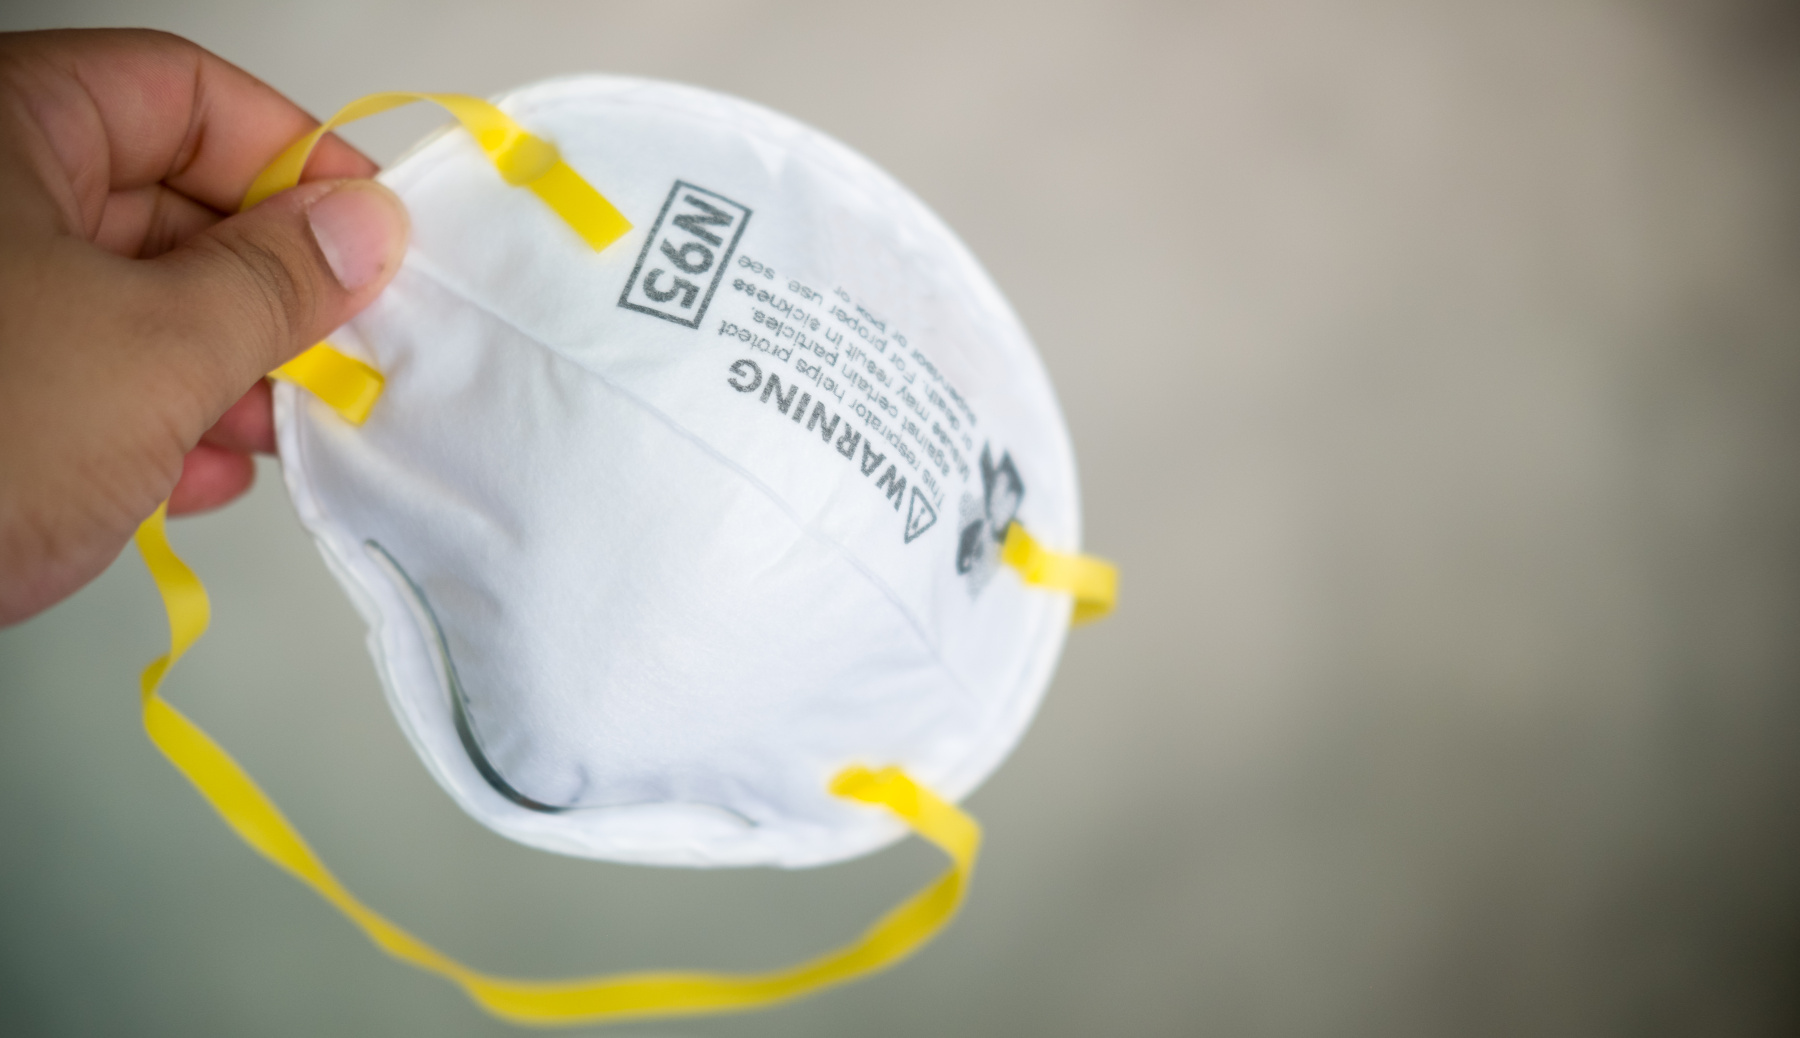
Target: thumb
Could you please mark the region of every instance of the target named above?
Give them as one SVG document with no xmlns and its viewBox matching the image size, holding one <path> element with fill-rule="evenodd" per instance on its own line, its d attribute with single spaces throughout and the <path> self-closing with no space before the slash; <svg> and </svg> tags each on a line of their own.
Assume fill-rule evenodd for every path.
<svg viewBox="0 0 1800 1038">
<path fill-rule="evenodd" d="M 399 268 L 408 238 L 408 219 L 402 203 L 389 189 L 369 179 L 309 183 L 277 195 L 206 230 L 155 261 L 171 276 L 172 302 L 177 303 L 188 360 L 175 374 L 196 398 L 207 427 L 262 376 L 321 339 L 372 301 Z"/>
</svg>

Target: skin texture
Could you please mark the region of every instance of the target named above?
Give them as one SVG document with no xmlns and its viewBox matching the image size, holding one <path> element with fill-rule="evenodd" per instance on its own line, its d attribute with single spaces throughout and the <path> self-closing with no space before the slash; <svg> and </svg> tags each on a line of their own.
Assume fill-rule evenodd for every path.
<svg viewBox="0 0 1800 1038">
<path fill-rule="evenodd" d="M 252 453 L 274 450 L 268 373 L 372 302 L 400 264 L 408 231 L 403 207 L 391 193 L 371 180 L 375 165 L 333 136 L 316 148 L 301 185 L 232 216 L 258 170 L 319 122 L 263 83 L 186 40 L 144 30 L 0 34 L 0 625 L 17 622 L 65 598 L 100 573 L 119 554 L 138 524 L 166 499 L 174 515 L 213 509 L 243 494 L 254 477 Z"/>
</svg>

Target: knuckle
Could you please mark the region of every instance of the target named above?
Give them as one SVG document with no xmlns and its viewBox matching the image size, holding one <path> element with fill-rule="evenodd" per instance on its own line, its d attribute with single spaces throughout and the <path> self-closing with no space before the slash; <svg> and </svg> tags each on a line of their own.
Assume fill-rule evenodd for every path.
<svg viewBox="0 0 1800 1038">
<path fill-rule="evenodd" d="M 204 261 L 215 268 L 214 277 L 203 279 L 214 283 L 219 295 L 217 304 L 227 307 L 231 319 L 229 333 L 235 338 L 249 333 L 271 348 L 280 349 L 302 333 L 319 294 L 310 270 L 310 258 L 290 254 L 296 251 L 243 235 L 202 236 L 206 244 L 199 250 Z"/>
</svg>

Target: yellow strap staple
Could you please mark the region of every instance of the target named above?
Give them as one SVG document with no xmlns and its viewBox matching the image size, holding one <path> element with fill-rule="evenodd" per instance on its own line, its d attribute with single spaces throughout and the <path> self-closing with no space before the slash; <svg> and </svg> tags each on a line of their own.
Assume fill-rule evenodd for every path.
<svg viewBox="0 0 1800 1038">
<path fill-rule="evenodd" d="M 526 131 L 496 106 L 476 97 L 453 94 L 391 92 L 373 94 L 350 103 L 307 135 L 289 146 L 254 179 L 239 209 L 247 209 L 270 196 L 297 185 L 310 154 L 323 136 L 335 127 L 417 101 L 431 101 L 446 109 L 468 130 L 508 184 L 529 188 L 568 224 L 594 251 L 601 251 L 629 231 L 632 225 L 612 204 L 563 161 L 554 145 Z M 321 342 L 271 374 L 312 391 L 352 424 L 362 424 L 384 387 L 379 372 Z"/>
<path fill-rule="evenodd" d="M 1075 596 L 1071 623 L 1082 624 L 1099 619 L 1110 613 L 1116 604 L 1118 573 L 1115 565 L 1093 556 L 1055 551 L 1044 547 L 1027 533 L 1023 525 L 1015 521 L 1009 525 L 1001 550 L 1001 560 L 1017 570 L 1025 583 L 1051 590 L 1065 592 Z"/>
<path fill-rule="evenodd" d="M 939 879 L 886 914 L 849 945 L 793 966 L 763 973 L 645 972 L 549 981 L 504 978 L 476 971 L 445 955 L 363 904 L 333 875 L 270 798 L 221 746 L 157 693 L 166 672 L 206 630 L 210 616 L 209 597 L 197 576 L 174 552 L 166 536 L 166 504 L 140 526 L 135 539 L 167 610 L 171 636 L 170 651 L 150 664 L 141 675 L 143 721 L 151 740 L 247 844 L 318 893 L 357 925 L 377 946 L 396 958 L 453 981 L 484 1009 L 513 1023 L 541 1025 L 590 1024 L 659 1017 L 689 1016 L 760 1008 L 845 983 L 898 962 L 928 941 L 958 912 L 977 858 L 981 837 L 979 825 L 960 809 L 915 783 L 899 768 L 848 767 L 833 780 L 830 791 L 841 797 L 888 809 L 949 856 L 953 865 Z"/>
</svg>

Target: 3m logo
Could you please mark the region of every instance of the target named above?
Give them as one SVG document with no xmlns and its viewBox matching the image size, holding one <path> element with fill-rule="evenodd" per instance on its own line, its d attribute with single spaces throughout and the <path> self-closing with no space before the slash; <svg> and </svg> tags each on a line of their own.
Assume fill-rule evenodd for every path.
<svg viewBox="0 0 1800 1038">
<path fill-rule="evenodd" d="M 980 459 L 983 496 L 979 499 L 965 492 L 961 502 L 960 532 L 956 560 L 956 571 L 967 578 L 971 597 L 977 597 L 1000 566 L 1001 547 L 1005 541 L 1008 528 L 1016 518 L 1025 490 L 1023 481 L 1009 452 L 1003 453 L 998 463 L 994 462 L 989 444 L 984 443 Z"/>
<path fill-rule="evenodd" d="M 689 327 L 698 328 L 752 212 L 745 207 L 718 194 L 677 180 L 648 236 L 618 305 Z"/>
</svg>

